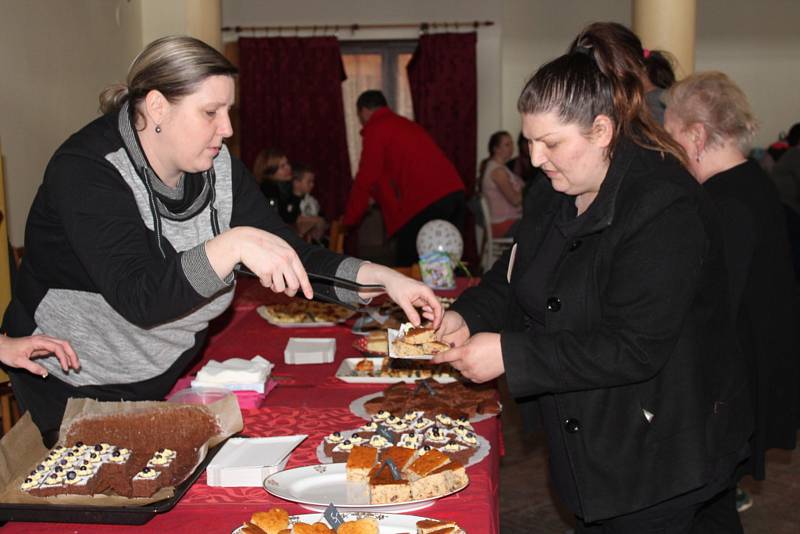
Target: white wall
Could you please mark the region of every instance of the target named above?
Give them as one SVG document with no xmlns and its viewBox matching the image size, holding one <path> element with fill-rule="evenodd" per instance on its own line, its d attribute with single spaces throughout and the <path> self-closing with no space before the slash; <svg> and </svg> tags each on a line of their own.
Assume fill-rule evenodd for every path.
<svg viewBox="0 0 800 534">
<path fill-rule="evenodd" d="M 137 0 L 141 5 L 142 33 L 142 41 L 143 45 L 166 35 L 184 34 L 193 36 L 221 50 L 221 0 Z"/>
<path fill-rule="evenodd" d="M 630 0 L 504 0 L 502 14 L 502 127 L 516 137 L 520 129 L 520 119 L 516 109 L 517 100 L 526 81 L 541 65 L 565 52 L 569 44 L 584 26 L 593 21 L 613 21 L 629 25 L 631 17 Z M 480 155 L 487 149 L 482 146 Z"/>
<path fill-rule="evenodd" d="M 720 70 L 728 74 L 745 92 L 762 125 L 753 146 L 765 146 L 776 140 L 779 132 L 788 130 L 793 123 L 800 122 L 800 0 L 698 0 L 696 59 L 696 70 Z"/>
<path fill-rule="evenodd" d="M 0 0 L 0 72 L 4 73 L 0 87 L 0 141 L 5 159 L 6 197 L 10 239 L 14 246 L 22 246 L 27 214 L 42 178 L 45 166 L 55 149 L 72 133 L 98 115 L 98 94 L 106 85 L 122 80 L 132 59 L 141 47 L 141 21 L 139 3 L 122 0 L 87 0 L 66 2 L 46 0 Z"/>
<path fill-rule="evenodd" d="M 697 0 L 696 70 L 722 70 L 740 85 L 748 96 L 755 113 L 761 123 L 761 129 L 754 141 L 754 146 L 765 146 L 777 139 L 778 134 L 800 120 L 800 0 Z M 516 113 L 516 99 L 526 79 L 543 63 L 562 53 L 581 28 L 591 21 L 609 20 L 631 25 L 631 0 L 504 0 L 502 23 L 502 127 L 512 132 L 518 131 L 519 119 Z"/>
</svg>

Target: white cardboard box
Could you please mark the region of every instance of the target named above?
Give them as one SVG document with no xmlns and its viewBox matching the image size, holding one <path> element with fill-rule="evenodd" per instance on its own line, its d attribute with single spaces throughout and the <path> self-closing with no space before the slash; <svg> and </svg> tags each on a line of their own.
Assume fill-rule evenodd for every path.
<svg viewBox="0 0 800 534">
<path fill-rule="evenodd" d="M 336 349 L 336 338 L 290 338 L 288 342 L 284 354 L 286 364 L 321 364 L 333 362 Z"/>
<path fill-rule="evenodd" d="M 292 451 L 308 436 L 306 435 L 248 438 L 230 438 L 209 464 L 206 469 L 207 475 L 207 482 L 209 486 L 235 487 L 261 487 L 264 479 L 268 476 L 283 469 Z"/>
</svg>

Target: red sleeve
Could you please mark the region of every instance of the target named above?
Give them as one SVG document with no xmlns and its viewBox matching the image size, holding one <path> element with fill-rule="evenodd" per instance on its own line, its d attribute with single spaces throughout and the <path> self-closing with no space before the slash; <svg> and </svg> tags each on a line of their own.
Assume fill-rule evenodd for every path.
<svg viewBox="0 0 800 534">
<path fill-rule="evenodd" d="M 374 135 L 364 135 L 363 140 L 363 145 L 357 174 L 351 189 L 343 219 L 343 225 L 357 225 L 369 207 L 369 200 L 373 186 L 379 180 L 383 162 L 380 144 Z"/>
</svg>

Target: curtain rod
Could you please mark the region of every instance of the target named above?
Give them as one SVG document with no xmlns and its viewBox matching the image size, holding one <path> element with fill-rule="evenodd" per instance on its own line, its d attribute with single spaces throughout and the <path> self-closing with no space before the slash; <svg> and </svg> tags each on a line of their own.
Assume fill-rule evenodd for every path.
<svg viewBox="0 0 800 534">
<path fill-rule="evenodd" d="M 323 32 L 330 31 L 337 32 L 343 30 L 350 30 L 352 34 L 360 30 L 383 29 L 418 29 L 423 33 L 429 30 L 446 29 L 450 28 L 455 29 L 470 27 L 476 29 L 495 25 L 493 21 L 476 21 L 462 22 L 438 22 L 371 24 L 357 24 L 343 25 L 337 24 L 269 26 L 226 26 L 221 28 L 223 32 L 233 32 L 237 33 L 250 32 L 282 32 L 319 31 Z"/>
</svg>

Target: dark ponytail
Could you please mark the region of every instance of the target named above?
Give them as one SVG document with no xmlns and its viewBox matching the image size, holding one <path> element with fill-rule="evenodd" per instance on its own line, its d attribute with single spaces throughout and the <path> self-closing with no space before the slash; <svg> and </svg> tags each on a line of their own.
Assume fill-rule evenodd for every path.
<svg viewBox="0 0 800 534">
<path fill-rule="evenodd" d="M 654 120 L 646 108 L 642 79 L 646 76 L 643 57 L 644 53 L 640 40 L 632 31 L 618 23 L 593 23 L 584 29 L 574 40 L 567 53 L 541 67 L 527 83 L 518 99 L 518 111 L 523 114 L 555 112 L 564 124 L 575 123 L 588 131 L 598 115 L 607 115 L 614 124 L 614 135 L 608 151 L 611 156 L 618 140 L 623 135 L 642 147 L 671 154 L 685 164 L 686 158 L 684 151 Z"/>
</svg>

